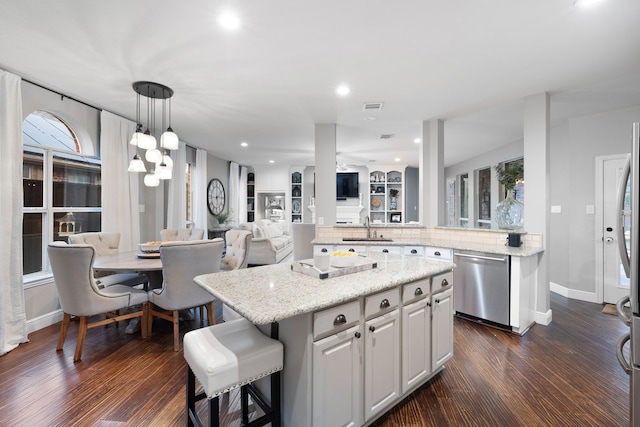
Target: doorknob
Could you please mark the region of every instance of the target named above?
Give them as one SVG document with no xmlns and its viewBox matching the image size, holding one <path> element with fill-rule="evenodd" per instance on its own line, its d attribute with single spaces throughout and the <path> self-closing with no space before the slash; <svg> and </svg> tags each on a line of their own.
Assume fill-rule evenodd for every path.
<svg viewBox="0 0 640 427">
<path fill-rule="evenodd" d="M 604 242 L 608 244 L 610 244 L 614 242 L 614 239 L 611 237 L 606 237 L 605 239 L 604 237 Z"/>
</svg>

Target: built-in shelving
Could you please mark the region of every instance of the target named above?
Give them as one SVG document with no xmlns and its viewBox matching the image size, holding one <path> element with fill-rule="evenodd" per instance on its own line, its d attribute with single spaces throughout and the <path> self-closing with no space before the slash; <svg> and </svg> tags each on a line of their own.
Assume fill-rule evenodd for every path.
<svg viewBox="0 0 640 427">
<path fill-rule="evenodd" d="M 256 200 L 255 195 L 255 173 L 249 172 L 247 175 L 247 221 L 252 223 L 255 219 Z"/>
<path fill-rule="evenodd" d="M 303 223 L 303 213 L 304 209 L 303 200 L 303 176 L 302 172 L 298 170 L 293 170 L 290 175 L 291 195 L 291 223 Z"/>
<path fill-rule="evenodd" d="M 369 209 L 371 222 L 375 224 L 400 223 L 404 222 L 404 170 L 381 168 L 379 169 L 370 171 L 369 188 Z"/>
</svg>

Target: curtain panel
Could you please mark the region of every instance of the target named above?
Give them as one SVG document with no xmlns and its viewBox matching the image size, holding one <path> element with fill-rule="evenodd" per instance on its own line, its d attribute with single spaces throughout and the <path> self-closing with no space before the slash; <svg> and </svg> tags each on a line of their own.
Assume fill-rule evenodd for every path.
<svg viewBox="0 0 640 427">
<path fill-rule="evenodd" d="M 131 173 L 127 171 L 129 163 L 135 153 L 136 147 L 129 144 L 131 136 L 135 130 L 135 123 L 107 111 L 101 111 L 100 155 L 102 160 L 102 222 L 101 227 L 103 231 L 112 231 L 121 233 L 120 250 L 127 251 L 137 250 L 140 239 L 139 184 L 140 179 L 138 173 Z"/>
<path fill-rule="evenodd" d="M 23 205 L 22 172 L 23 163 L 22 124 L 22 107 L 21 78 L 15 75 L 0 69 L 0 198 L 2 202 L 2 221 L 0 221 L 0 232 L 3 237 L 3 243 L 0 247 L 0 355 L 3 355 L 15 348 L 21 343 L 28 341 L 23 285 L 22 209 Z"/>
<path fill-rule="evenodd" d="M 177 229 L 186 228 L 187 224 L 186 209 L 186 144 L 180 140 L 178 150 L 170 152 L 170 156 L 173 161 L 172 177 L 168 182 L 167 219 L 167 224 L 166 228 L 171 229 Z"/>
<path fill-rule="evenodd" d="M 208 224 L 207 195 L 207 150 L 197 148 L 196 153 L 196 165 L 193 180 L 193 204 L 192 202 L 194 227 L 197 228 L 201 228 L 205 230 L 205 236 L 207 236 Z"/>
</svg>

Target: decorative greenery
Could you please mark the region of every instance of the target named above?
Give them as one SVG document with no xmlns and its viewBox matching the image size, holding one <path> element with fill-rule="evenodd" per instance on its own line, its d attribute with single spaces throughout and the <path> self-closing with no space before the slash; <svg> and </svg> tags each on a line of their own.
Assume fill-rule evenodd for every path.
<svg viewBox="0 0 640 427">
<path fill-rule="evenodd" d="M 506 190 L 512 190 L 515 186 L 518 180 L 523 179 L 523 168 L 522 164 L 513 162 L 515 163 L 510 163 L 508 169 L 505 169 L 504 165 L 497 165 L 495 169 L 497 176 L 498 181 L 504 186 Z"/>
<path fill-rule="evenodd" d="M 393 188 L 389 190 L 389 193 L 391 197 L 397 197 L 399 193 L 399 190 L 397 189 L 393 189 Z"/>
<path fill-rule="evenodd" d="M 223 212 L 221 213 L 213 216 L 215 217 L 219 224 L 223 224 L 229 219 L 231 215 L 230 212 Z"/>
</svg>

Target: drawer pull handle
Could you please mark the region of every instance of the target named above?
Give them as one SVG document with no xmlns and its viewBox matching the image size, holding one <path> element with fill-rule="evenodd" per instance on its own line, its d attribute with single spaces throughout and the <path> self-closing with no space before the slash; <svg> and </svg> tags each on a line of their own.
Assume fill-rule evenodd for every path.
<svg viewBox="0 0 640 427">
<path fill-rule="evenodd" d="M 417 254 L 417 250 L 415 249 L 411 249 L 411 254 Z"/>
<path fill-rule="evenodd" d="M 347 251 L 351 252 L 355 252 L 355 249 L 351 248 Z"/>
<path fill-rule="evenodd" d="M 339 314 L 334 320 L 333 324 L 335 325 L 335 326 L 344 324 L 347 322 L 346 318 L 343 314 Z"/>
<path fill-rule="evenodd" d="M 439 304 L 440 303 L 440 299 L 436 298 L 435 300 L 436 304 Z"/>
<path fill-rule="evenodd" d="M 390 303 L 388 299 L 386 299 L 386 298 L 382 300 L 380 304 L 380 308 L 383 309 L 390 307 Z"/>
<path fill-rule="evenodd" d="M 370 331 L 373 332 L 374 332 L 376 328 L 374 327 L 376 326 L 371 325 L 369 328 Z"/>
<path fill-rule="evenodd" d="M 384 249 L 383 248 L 382 253 L 388 253 L 389 252 L 388 249 Z"/>
<path fill-rule="evenodd" d="M 422 295 L 423 293 L 422 289 L 419 286 L 415 291 L 414 295 L 417 296 Z"/>
<path fill-rule="evenodd" d="M 431 302 L 427 302 L 426 306 L 427 305 L 429 307 L 433 306 L 432 305 Z"/>
<path fill-rule="evenodd" d="M 435 251 L 434 254 L 436 256 L 441 256 L 441 253 L 439 251 Z"/>
<path fill-rule="evenodd" d="M 328 252 L 327 248 L 323 248 L 322 247 L 321 252 L 324 253 Z"/>
<path fill-rule="evenodd" d="M 441 283 L 442 287 L 445 287 L 449 285 L 449 284 L 447 280 L 448 279 L 443 279 Z"/>
<path fill-rule="evenodd" d="M 355 338 L 358 339 L 361 337 L 361 333 L 359 332 L 355 332 Z"/>
</svg>

